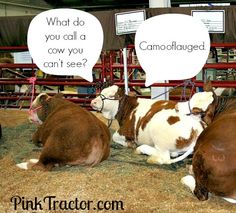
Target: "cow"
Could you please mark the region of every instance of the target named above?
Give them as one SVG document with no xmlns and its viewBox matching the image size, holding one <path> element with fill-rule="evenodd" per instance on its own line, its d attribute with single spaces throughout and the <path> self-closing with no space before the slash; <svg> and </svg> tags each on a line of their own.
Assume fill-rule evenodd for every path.
<svg viewBox="0 0 236 213">
<path fill-rule="evenodd" d="M 32 105 L 29 117 L 30 121 L 41 124 L 33 136 L 33 142 L 37 144 L 42 144 L 43 148 L 38 161 L 33 159 L 28 162 L 18 164 L 18 167 L 27 169 L 30 168 L 42 170 L 51 170 L 55 164 L 60 165 L 80 165 L 95 166 L 100 162 L 108 158 L 110 150 L 110 140 L 111 138 L 109 130 L 106 125 L 93 114 L 74 103 L 64 99 L 61 94 L 50 96 L 45 93 L 42 93 L 37 96 Z"/>
<path fill-rule="evenodd" d="M 192 171 L 193 175 L 188 175 L 182 178 L 181 182 L 189 187 L 197 198 L 202 201 L 208 199 L 209 192 L 218 196 L 219 196 L 232 203 L 236 203 L 236 130 L 236 97 L 230 97 L 216 96 L 214 93 L 214 100 L 212 104 L 210 104 L 203 118 L 208 125 L 208 126 L 200 135 L 195 145 L 192 163 Z M 210 82 L 209 81 L 206 88 L 207 92 L 211 89 Z"/>
<path fill-rule="evenodd" d="M 192 152 L 197 138 L 205 127 L 204 121 L 203 123 L 199 114 L 204 112 L 213 100 L 213 92 L 208 92 L 196 93 L 190 101 L 180 103 L 172 101 L 161 100 L 159 101 L 143 98 L 139 98 L 132 94 L 128 95 L 124 95 L 124 90 L 115 85 L 114 85 L 102 90 L 100 95 L 91 101 L 91 106 L 93 109 L 101 112 L 106 119 L 117 119 L 120 127 L 113 135 L 113 141 L 127 147 L 129 143 L 135 143 L 139 146 L 135 149 L 137 154 L 145 154 L 150 156 L 147 161 L 148 163 L 159 164 L 170 164 L 182 160 Z M 180 153 L 185 153 L 178 157 L 177 157 Z M 194 111 L 197 115 L 190 113 Z M 176 157 L 172 160 L 171 157 Z"/>
</svg>

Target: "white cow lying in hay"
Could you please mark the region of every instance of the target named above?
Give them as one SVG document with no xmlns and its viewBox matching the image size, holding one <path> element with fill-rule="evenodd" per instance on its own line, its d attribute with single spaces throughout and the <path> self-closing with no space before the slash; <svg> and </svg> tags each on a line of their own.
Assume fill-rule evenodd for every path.
<svg viewBox="0 0 236 213">
<path fill-rule="evenodd" d="M 125 95 L 123 89 L 119 89 L 116 85 L 103 89 L 100 95 L 91 102 L 92 108 L 102 112 L 103 116 L 108 119 L 117 119 L 120 126 L 119 130 L 113 134 L 113 141 L 127 147 L 129 142 L 135 142 L 138 146 L 136 150 L 137 154 L 146 154 L 150 156 L 148 160 L 149 163 L 164 164 L 169 164 L 177 162 L 183 159 L 192 153 L 197 138 L 203 130 L 205 126 L 199 115 L 186 115 L 190 113 L 190 107 L 192 112 L 204 112 L 213 100 L 213 96 L 212 92 L 208 92 L 196 93 L 189 102 L 178 103 L 173 101 L 158 101 L 142 98 L 138 98 L 134 95 Z M 184 152 L 184 154 L 178 157 L 177 156 Z M 176 157 L 172 160 L 171 157 Z"/>
</svg>

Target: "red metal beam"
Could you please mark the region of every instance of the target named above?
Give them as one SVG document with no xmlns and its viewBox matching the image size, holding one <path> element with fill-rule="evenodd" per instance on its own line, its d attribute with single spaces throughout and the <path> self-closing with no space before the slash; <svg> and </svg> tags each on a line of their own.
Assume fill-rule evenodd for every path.
<svg viewBox="0 0 236 213">
<path fill-rule="evenodd" d="M 11 68 L 13 69 L 20 68 L 24 69 L 23 68 L 25 69 L 30 68 L 30 69 L 35 68 L 37 68 L 36 64 L 31 63 L 33 64 L 26 64 L 20 63 L 16 64 L 18 63 L 13 64 L 9 63 L 2 63 L 4 64 L 0 64 L 0 68 Z"/>
<path fill-rule="evenodd" d="M 16 101 L 20 100 L 19 101 L 25 100 L 27 101 L 31 100 L 31 97 L 26 96 L 19 99 L 20 98 L 16 96 L 12 97 L 14 96 L 0 96 L 0 100 L 5 100 Z M 90 99 L 86 98 L 75 98 L 77 99 L 69 98 L 65 98 L 68 100 L 78 103 L 90 103 L 91 101 L 91 97 Z"/>
<path fill-rule="evenodd" d="M 62 85 L 81 86 L 90 86 L 94 85 L 95 87 L 96 83 L 95 82 L 79 81 L 75 79 L 73 81 L 68 79 L 69 80 L 51 79 L 37 79 L 35 83 L 35 85 L 45 85 L 58 86 Z M 27 85 L 31 83 L 26 79 L 17 78 L 13 79 L 0 78 L 0 85 L 6 85 L 15 84 L 20 85 L 25 84 Z"/>
<path fill-rule="evenodd" d="M 79 94 L 71 93 L 67 93 L 62 95 L 65 97 L 74 97 L 83 98 L 88 96 L 92 97 L 91 98 L 96 96 L 96 94 L 92 94 L 78 93 Z M 20 96 L 25 96 L 26 94 L 22 92 L 13 92 L 15 93 L 9 92 L 0 92 L 0 96 L 7 96 L 11 95 Z M 47 92 L 47 94 L 51 96 L 55 95 L 55 93 L 53 93 Z M 32 93 L 29 93 L 26 95 L 31 97 Z M 41 93 L 34 93 L 35 95 L 36 96 L 40 94 Z M 63 93 L 63 91 L 59 91 L 62 93 Z"/>
<path fill-rule="evenodd" d="M 205 64 L 203 68 L 210 69 L 208 68 L 217 69 L 227 69 L 232 68 L 236 69 L 236 63 L 207 63 L 209 64 Z M 137 68 L 141 69 L 143 68 L 139 65 L 128 65 L 127 67 L 128 69 L 132 69 Z M 121 64 L 115 64 L 110 67 L 114 69 L 117 68 L 121 68 L 125 67 Z"/>
<path fill-rule="evenodd" d="M 228 43 L 211 43 L 211 47 L 228 48 L 236 48 L 236 43 L 234 42 L 230 42 Z M 131 45 L 133 44 L 127 46 L 129 47 L 126 48 L 131 48 L 131 49 L 135 48 L 135 45 Z"/>
<path fill-rule="evenodd" d="M 226 48 L 236 48 L 236 43 L 232 43 L 234 42 L 230 43 L 211 43 L 211 47 Z"/>
<path fill-rule="evenodd" d="M 227 69 L 231 68 L 236 69 L 236 63 L 208 63 L 210 64 L 205 64 L 203 68 L 208 69 L 210 68 L 215 69 Z"/>
<path fill-rule="evenodd" d="M 21 50 L 24 51 L 28 51 L 28 47 L 26 46 L 0 46 L 0 50 L 9 51 L 17 51 Z"/>
<path fill-rule="evenodd" d="M 236 87 L 236 81 L 212 81 L 212 86 L 215 87 L 226 87 L 224 88 Z M 179 85 L 181 84 L 175 83 L 155 83 L 150 86 L 165 87 L 174 87 Z M 203 81 L 195 81 L 194 83 L 195 87 L 203 87 L 204 84 Z M 129 86 L 145 86 L 145 84 L 140 82 L 141 83 L 134 82 L 136 83 L 133 83 Z M 122 82 L 116 82 L 115 84 L 119 86 L 124 86 L 124 83 Z"/>
</svg>

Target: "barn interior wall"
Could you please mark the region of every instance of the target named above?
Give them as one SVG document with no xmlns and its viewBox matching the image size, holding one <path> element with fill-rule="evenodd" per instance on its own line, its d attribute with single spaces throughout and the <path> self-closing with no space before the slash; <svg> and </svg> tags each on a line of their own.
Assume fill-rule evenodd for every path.
<svg viewBox="0 0 236 213">
<path fill-rule="evenodd" d="M 32 15 L 36 15 L 45 10 L 50 8 L 44 8 L 46 9 L 40 8 L 35 8 L 13 5 L 9 5 L 1 3 L 0 4 L 0 15 L 1 17 L 6 16 L 23 16 Z"/>
</svg>

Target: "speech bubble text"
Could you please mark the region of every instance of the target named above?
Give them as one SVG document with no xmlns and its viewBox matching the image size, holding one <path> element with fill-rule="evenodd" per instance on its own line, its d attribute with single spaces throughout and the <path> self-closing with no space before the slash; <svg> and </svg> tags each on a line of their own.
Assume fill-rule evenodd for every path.
<svg viewBox="0 0 236 213">
<path fill-rule="evenodd" d="M 34 18 L 31 22 L 28 31 L 28 36 L 27 40 L 30 53 L 36 65 L 44 72 L 48 74 L 59 75 L 71 75 L 80 76 L 89 81 L 92 82 L 92 68 L 96 63 L 100 55 L 103 43 L 103 30 L 101 25 L 97 18 L 86 12 L 73 9 L 53 9 L 41 13 Z"/>
<path fill-rule="evenodd" d="M 210 40 L 208 31 L 204 24 L 199 19 L 183 14 L 166 14 L 160 15 L 148 19 L 141 24 L 136 33 L 135 40 L 135 48 L 139 62 L 146 74 L 146 80 L 145 85 L 148 86 L 158 81 L 165 80 L 181 80 L 191 78 L 198 74 L 206 62 L 210 48 Z"/>
</svg>

